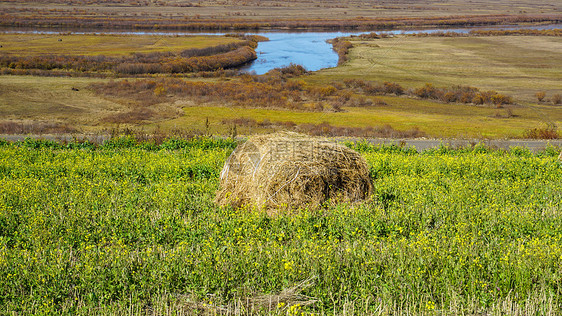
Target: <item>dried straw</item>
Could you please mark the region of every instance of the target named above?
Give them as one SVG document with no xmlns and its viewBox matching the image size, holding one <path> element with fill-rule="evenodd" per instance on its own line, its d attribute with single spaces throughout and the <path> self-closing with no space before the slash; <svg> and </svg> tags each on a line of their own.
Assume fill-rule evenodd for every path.
<svg viewBox="0 0 562 316">
<path fill-rule="evenodd" d="M 282 132 L 268 135 L 253 136 L 235 150 L 228 159 L 221 173 L 220 182 L 221 190 L 217 193 L 216 202 L 221 205 L 230 205 L 236 207 L 252 205 L 269 210 L 276 209 L 291 209 L 320 206 L 328 200 L 335 202 L 353 202 L 363 200 L 371 195 L 372 185 L 366 160 L 356 152 L 329 139 L 308 136 L 290 132 Z"/>
</svg>

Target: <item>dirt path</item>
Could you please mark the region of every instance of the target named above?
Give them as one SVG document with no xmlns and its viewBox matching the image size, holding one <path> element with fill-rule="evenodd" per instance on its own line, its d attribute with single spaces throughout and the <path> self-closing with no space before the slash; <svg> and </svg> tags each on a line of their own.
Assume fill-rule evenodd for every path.
<svg viewBox="0 0 562 316">
<path fill-rule="evenodd" d="M 366 140 L 374 144 L 392 144 L 410 147 L 414 147 L 419 151 L 438 147 L 442 145 L 452 147 L 452 148 L 473 146 L 477 144 L 483 144 L 492 148 L 505 149 L 516 147 L 520 147 L 527 148 L 534 152 L 545 149 L 549 145 L 558 147 L 562 147 L 562 139 L 554 140 L 526 140 L 522 139 L 500 140 L 457 139 L 400 139 L 378 138 L 362 139 L 364 138 L 335 138 L 336 141 L 362 141 Z M 69 142 L 75 140 L 82 140 L 87 139 L 94 143 L 101 143 L 111 137 L 108 135 L 72 135 L 68 134 L 56 135 L 12 135 L 0 134 L 0 139 L 4 139 L 10 141 L 21 141 L 27 138 L 44 139 L 62 142 Z M 245 137 L 239 137 L 240 141 Z"/>
</svg>

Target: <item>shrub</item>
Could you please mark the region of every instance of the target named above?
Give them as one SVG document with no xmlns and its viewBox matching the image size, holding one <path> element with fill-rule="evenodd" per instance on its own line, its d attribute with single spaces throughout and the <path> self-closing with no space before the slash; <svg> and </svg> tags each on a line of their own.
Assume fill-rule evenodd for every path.
<svg viewBox="0 0 562 316">
<path fill-rule="evenodd" d="M 556 125 L 551 123 L 544 127 L 536 128 L 527 131 L 524 135 L 525 138 L 534 139 L 559 139 L 561 135 L 558 133 Z"/>
<path fill-rule="evenodd" d="M 415 89 L 413 93 L 417 96 L 421 98 L 428 99 L 440 99 L 443 94 L 444 96 L 444 93 L 438 89 L 434 87 L 431 83 L 426 83 L 423 87 Z"/>
<path fill-rule="evenodd" d="M 485 100 L 483 96 L 481 94 L 477 94 L 477 95 L 473 97 L 472 102 L 473 103 L 477 105 L 481 105 L 484 104 Z"/>
<path fill-rule="evenodd" d="M 513 101 L 511 97 L 501 94 L 495 94 L 491 96 L 491 102 L 498 106 L 506 104 L 510 104 L 514 102 Z"/>
<path fill-rule="evenodd" d="M 545 91 L 540 91 L 535 94 L 535 95 L 538 101 L 538 102 L 542 102 L 546 95 Z"/>
<path fill-rule="evenodd" d="M 404 90 L 402 86 L 396 83 L 388 82 L 384 82 L 383 84 L 385 93 L 391 93 L 397 95 L 402 95 L 404 92 Z"/>
</svg>

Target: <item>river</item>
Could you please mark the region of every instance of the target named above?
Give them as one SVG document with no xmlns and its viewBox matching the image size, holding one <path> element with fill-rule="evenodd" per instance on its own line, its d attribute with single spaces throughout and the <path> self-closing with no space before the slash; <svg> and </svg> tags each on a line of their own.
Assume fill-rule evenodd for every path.
<svg viewBox="0 0 562 316">
<path fill-rule="evenodd" d="M 338 57 L 327 40 L 343 36 L 358 35 L 371 32 L 304 32 L 298 33 L 276 32 L 264 32 L 256 34 L 270 38 L 268 42 L 260 42 L 257 49 L 258 55 L 258 59 L 241 69 L 259 74 L 263 74 L 272 69 L 289 65 L 290 63 L 302 65 L 308 70 L 313 71 L 337 66 L 338 61 Z M 377 33 L 395 34 L 408 34 L 420 32 L 432 33 L 441 32 L 467 33 L 473 30 L 493 30 L 540 29 L 549 29 L 562 28 L 562 24 L 550 24 L 552 25 L 530 26 L 516 26 L 480 27 L 445 29 L 392 30 L 390 31 L 377 31 Z"/>
<path fill-rule="evenodd" d="M 259 74 L 263 74 L 272 69 L 287 66 L 292 63 L 302 65 L 309 71 L 313 71 L 337 66 L 338 57 L 327 40 L 343 36 L 358 35 L 370 32 L 349 32 L 317 31 L 289 32 L 280 30 L 274 31 L 247 33 L 261 35 L 269 38 L 269 41 L 259 43 L 257 48 L 258 58 L 254 61 L 242 67 L 243 71 Z M 420 32 L 430 33 L 443 32 L 467 33 L 473 30 L 505 30 L 528 29 L 553 29 L 562 28 L 562 24 L 550 24 L 548 25 L 530 26 L 506 25 L 490 27 L 471 27 L 447 29 L 403 29 L 384 31 L 377 31 L 377 33 L 398 34 L 406 34 Z M 224 35 L 225 33 L 217 32 L 213 33 L 207 32 L 203 33 L 187 32 L 148 32 L 104 31 L 101 33 L 108 34 L 151 35 L 161 36 L 172 35 L 184 36 L 195 35 Z M 6 31 L 12 33 L 34 33 L 57 34 L 61 31 L 28 31 Z M 89 34 L 100 33 L 100 31 L 74 31 L 70 30 L 70 33 L 81 34 Z M 61 32 L 68 33 L 68 29 Z"/>
</svg>

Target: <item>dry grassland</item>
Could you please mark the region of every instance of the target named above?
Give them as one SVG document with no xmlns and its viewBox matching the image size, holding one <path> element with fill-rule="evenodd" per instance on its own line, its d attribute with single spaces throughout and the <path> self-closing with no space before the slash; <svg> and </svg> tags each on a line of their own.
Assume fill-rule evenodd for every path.
<svg viewBox="0 0 562 316">
<path fill-rule="evenodd" d="M 128 100 L 107 100 L 95 94 L 86 88 L 90 84 L 100 79 L 80 78 L 61 78 L 22 76 L 2 76 L 0 83 L 0 120 L 4 121 L 49 122 L 63 123 L 73 127 L 82 132 L 97 131 L 117 126 L 106 122 L 117 116 L 130 112 L 135 109 L 136 105 Z M 170 105 L 163 104 L 151 107 L 151 116 L 145 114 L 147 120 L 153 121 L 165 118 L 170 118 L 178 116 L 179 112 Z"/>
<path fill-rule="evenodd" d="M 219 36 L 168 36 L 148 35 L 144 36 L 134 35 L 111 35 L 49 34 L 0 34 L 1 54 L 24 56 L 47 55 L 56 54 L 94 56 L 98 55 L 113 56 L 120 56 L 138 53 L 179 52 L 186 49 L 203 48 L 241 41 L 239 38 Z"/>
<path fill-rule="evenodd" d="M 546 91 L 547 95 L 562 94 L 562 87 L 560 80 L 562 76 L 562 38 L 542 36 L 510 36 L 445 38 L 439 37 L 414 37 L 399 36 L 392 38 L 352 41 L 354 48 L 350 51 L 349 62 L 342 66 L 317 72 L 310 80 L 319 83 L 348 78 L 360 78 L 369 80 L 397 82 L 407 87 L 419 87 L 429 82 L 437 86 L 467 85 L 477 87 L 483 90 L 493 90 L 510 95 L 519 101 L 536 102 L 535 93 L 539 91 Z"/>
<path fill-rule="evenodd" d="M 368 18 L 391 17 L 420 17 L 462 15 L 482 15 L 505 14 L 513 15 L 528 14 L 559 14 L 562 8 L 562 4 L 555 0 L 544 0 L 539 2 L 530 0 L 521 0 L 516 3 L 510 0 L 490 1 L 481 0 L 469 1 L 454 0 L 450 1 L 427 0 L 423 1 L 410 0 L 365 2 L 353 0 L 337 1 L 286 1 L 274 0 L 270 1 L 252 0 L 247 1 L 227 0 L 212 0 L 193 2 L 188 2 L 180 0 L 140 1 L 90 1 L 76 0 L 66 1 L 58 0 L 42 1 L 20 0 L 2 0 L 0 4 L 8 14 L 21 15 L 28 15 L 35 10 L 49 12 L 53 16 L 61 15 L 62 12 L 71 11 L 77 16 L 116 16 L 145 18 L 164 17 L 180 21 L 184 19 L 230 19 L 235 18 L 247 21 L 305 19 L 320 19 L 324 20 L 363 17 Z"/>
</svg>

